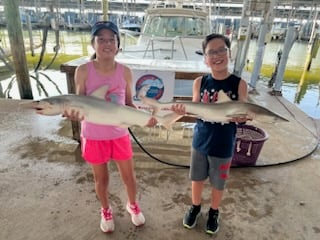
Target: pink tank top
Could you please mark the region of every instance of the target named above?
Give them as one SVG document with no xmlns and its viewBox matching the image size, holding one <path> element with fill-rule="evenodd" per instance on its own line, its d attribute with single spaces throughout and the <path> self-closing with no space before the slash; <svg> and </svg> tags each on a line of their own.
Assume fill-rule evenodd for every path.
<svg viewBox="0 0 320 240">
<path fill-rule="evenodd" d="M 107 85 L 108 89 L 107 93 L 105 97 L 106 101 L 111 101 L 116 102 L 122 105 L 125 105 L 126 84 L 126 80 L 124 78 L 124 67 L 121 63 L 116 63 L 116 69 L 114 73 L 108 76 L 104 76 L 97 72 L 92 61 L 87 63 L 88 73 L 86 84 L 86 95 L 90 95 L 93 91 L 103 86 Z M 107 140 L 119 138 L 124 136 L 128 134 L 128 129 L 121 128 L 109 125 L 100 125 L 82 121 L 81 124 L 81 136 L 87 139 L 96 140 Z"/>
</svg>

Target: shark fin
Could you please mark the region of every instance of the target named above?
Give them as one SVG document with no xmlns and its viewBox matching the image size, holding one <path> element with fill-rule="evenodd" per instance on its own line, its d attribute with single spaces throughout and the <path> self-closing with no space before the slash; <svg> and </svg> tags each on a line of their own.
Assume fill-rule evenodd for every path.
<svg viewBox="0 0 320 240">
<path fill-rule="evenodd" d="M 218 93 L 218 99 L 216 103 L 220 103 L 233 101 L 228 97 L 228 96 L 223 90 L 220 90 Z"/>
<path fill-rule="evenodd" d="M 109 88 L 109 86 L 105 85 L 97 89 L 90 94 L 90 96 L 95 97 L 101 99 L 105 99 L 105 96 Z"/>
<path fill-rule="evenodd" d="M 152 108 L 153 112 L 153 115 L 156 115 L 160 110 L 160 103 L 156 100 L 155 99 L 146 97 L 140 96 L 140 98 L 143 104 L 145 104 Z"/>
</svg>

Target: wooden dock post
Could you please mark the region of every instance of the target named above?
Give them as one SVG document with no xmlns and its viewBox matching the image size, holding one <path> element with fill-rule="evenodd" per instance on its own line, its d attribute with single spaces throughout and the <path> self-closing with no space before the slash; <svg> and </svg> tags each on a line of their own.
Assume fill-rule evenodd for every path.
<svg viewBox="0 0 320 240">
<path fill-rule="evenodd" d="M 17 82 L 21 99 L 33 99 L 33 96 L 30 81 L 29 73 L 27 63 L 23 38 L 22 29 L 19 11 L 18 0 L 5 0 L 4 5 L 5 13 L 7 21 L 7 26 L 8 34 L 10 42 L 10 46 L 16 73 Z"/>
<path fill-rule="evenodd" d="M 102 0 L 102 4 L 103 16 L 103 20 L 106 21 L 108 20 L 108 9 L 109 11 L 108 4 L 108 0 Z"/>
</svg>

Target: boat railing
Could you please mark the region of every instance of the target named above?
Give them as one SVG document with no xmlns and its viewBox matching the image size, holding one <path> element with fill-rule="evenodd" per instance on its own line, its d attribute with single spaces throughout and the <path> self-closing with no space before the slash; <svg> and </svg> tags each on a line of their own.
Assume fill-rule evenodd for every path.
<svg viewBox="0 0 320 240">
<path fill-rule="evenodd" d="M 120 29 L 120 32 L 123 36 L 122 47 L 123 51 L 125 49 L 128 42 L 129 42 L 129 45 L 136 44 L 137 40 L 137 39 L 141 33 L 142 32 L 138 32 L 125 29 Z"/>
<path fill-rule="evenodd" d="M 151 50 L 153 59 L 155 59 L 155 51 L 158 50 L 154 48 L 154 43 L 157 42 L 171 42 L 171 47 L 170 51 L 171 55 L 171 59 L 173 59 L 174 55 L 175 47 L 175 43 L 177 40 L 179 44 L 180 44 L 184 54 L 185 59 L 188 60 L 188 58 L 185 50 L 184 45 L 180 36 L 176 36 L 171 38 L 165 38 L 152 36 L 148 41 L 143 57 L 144 58 L 145 58 L 150 46 L 151 46 Z"/>
<path fill-rule="evenodd" d="M 147 54 L 147 53 L 151 51 L 153 59 L 155 59 L 155 53 L 160 50 L 169 50 L 170 52 L 171 59 L 173 59 L 175 50 L 176 43 L 177 41 L 180 45 L 184 55 L 186 61 L 188 58 L 181 36 L 175 36 L 170 38 L 168 37 L 165 38 L 161 37 L 152 36 L 149 38 L 145 49 L 141 50 L 142 49 L 132 50 L 128 50 L 127 51 L 126 46 L 129 41 L 131 46 L 133 44 L 136 42 L 139 35 L 143 35 L 143 33 L 131 31 L 129 30 L 123 30 L 121 29 L 120 31 L 122 35 L 123 33 L 122 50 L 124 52 L 144 52 L 143 58 L 145 58 Z M 171 47 L 168 49 L 159 48 L 155 48 L 155 43 L 157 43 L 166 42 L 171 42 Z"/>
</svg>

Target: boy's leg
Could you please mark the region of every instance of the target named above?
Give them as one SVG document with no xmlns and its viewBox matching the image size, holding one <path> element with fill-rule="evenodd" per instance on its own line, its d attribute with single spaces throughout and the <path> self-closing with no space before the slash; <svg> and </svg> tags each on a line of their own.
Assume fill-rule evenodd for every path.
<svg viewBox="0 0 320 240">
<path fill-rule="evenodd" d="M 209 156 L 211 157 L 208 157 L 210 168 L 209 174 L 210 182 L 212 186 L 211 195 L 211 207 L 208 213 L 207 228 L 206 232 L 209 234 L 213 234 L 219 231 L 219 207 L 221 203 L 223 194 L 228 176 L 229 176 L 229 172 L 232 158 L 221 158 Z"/>
<path fill-rule="evenodd" d="M 192 205 L 185 215 L 183 221 L 183 226 L 189 229 L 190 229 L 196 226 L 198 217 L 201 215 L 201 197 L 204 184 L 204 181 L 192 181 Z"/>
<path fill-rule="evenodd" d="M 185 215 L 183 221 L 183 226 L 190 229 L 196 226 L 198 217 L 201 215 L 201 205 L 202 193 L 205 179 L 208 177 L 208 169 L 209 165 L 208 164 L 207 157 L 196 150 L 192 148 L 191 155 L 191 165 L 190 172 L 189 176 L 192 181 L 192 205 Z"/>
</svg>

